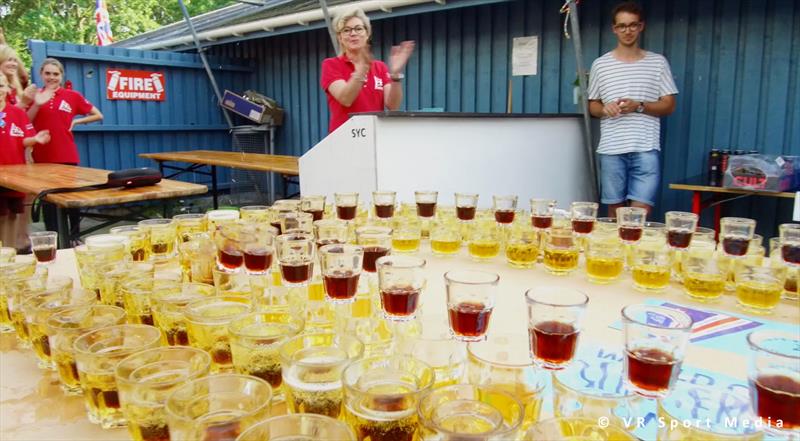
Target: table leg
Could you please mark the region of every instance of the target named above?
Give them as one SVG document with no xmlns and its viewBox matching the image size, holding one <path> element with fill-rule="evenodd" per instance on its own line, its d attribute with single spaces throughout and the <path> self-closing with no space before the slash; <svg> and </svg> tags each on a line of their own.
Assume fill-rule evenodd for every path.
<svg viewBox="0 0 800 441">
<path fill-rule="evenodd" d="M 693 213 L 699 216 L 701 214 L 702 204 L 702 193 L 698 191 L 694 191 L 693 193 L 692 202 L 692 213 Z"/>
<path fill-rule="evenodd" d="M 57 227 L 59 247 L 61 249 L 65 249 L 70 247 L 71 240 L 71 236 L 69 228 L 67 222 L 68 215 L 66 209 L 56 205 L 56 213 Z"/>
<path fill-rule="evenodd" d="M 719 236 L 720 229 L 721 211 L 721 204 L 718 204 L 714 206 L 714 228 L 717 233 L 717 236 Z"/>
<path fill-rule="evenodd" d="M 214 209 L 218 209 L 218 192 L 216 166 L 212 164 L 211 169 L 212 188 L 213 206 Z"/>
</svg>

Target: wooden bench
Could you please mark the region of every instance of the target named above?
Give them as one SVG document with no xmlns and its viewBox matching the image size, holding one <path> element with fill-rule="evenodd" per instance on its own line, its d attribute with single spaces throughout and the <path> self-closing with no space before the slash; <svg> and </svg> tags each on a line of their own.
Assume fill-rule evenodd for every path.
<svg viewBox="0 0 800 441">
<path fill-rule="evenodd" d="M 237 169 L 281 174 L 284 178 L 289 177 L 299 176 L 298 156 L 291 156 L 207 150 L 194 150 L 190 151 L 151 153 L 139 154 L 139 156 L 157 161 L 163 174 L 165 169 L 176 171 L 164 177 L 171 178 L 188 172 L 211 176 L 213 203 L 214 208 L 218 208 L 218 187 L 216 170 L 217 166 Z M 270 201 L 275 201 L 275 190 L 274 175 L 270 176 Z M 165 162 L 177 162 L 191 164 L 186 167 L 165 164 Z M 203 171 L 202 167 L 210 167 L 210 171 Z"/>
<path fill-rule="evenodd" d="M 77 210 L 83 216 L 95 217 L 108 220 L 101 225 L 95 226 L 81 232 L 87 234 L 122 220 L 135 220 L 128 216 L 119 216 L 107 214 L 90 213 L 88 209 L 104 206 L 113 206 L 135 202 L 161 200 L 203 194 L 208 191 L 207 186 L 166 179 L 163 179 L 159 184 L 128 189 L 120 188 L 112 188 L 65 193 L 56 193 L 45 196 L 44 200 L 54 204 L 57 208 L 59 243 L 61 248 L 68 247 L 72 237 L 67 226 L 67 210 Z M 79 187 L 106 183 L 109 172 L 105 170 L 58 164 L 46 164 L 10 165 L 0 166 L 0 187 L 35 195 L 45 190 L 66 187 Z M 140 220 L 141 215 L 135 217 Z"/>
</svg>

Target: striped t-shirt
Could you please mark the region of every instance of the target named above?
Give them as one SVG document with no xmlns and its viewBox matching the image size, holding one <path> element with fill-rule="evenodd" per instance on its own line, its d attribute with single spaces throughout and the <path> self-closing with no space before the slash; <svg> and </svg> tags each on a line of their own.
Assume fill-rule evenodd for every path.
<svg viewBox="0 0 800 441">
<path fill-rule="evenodd" d="M 664 96 L 677 94 L 678 92 L 667 61 L 662 55 L 645 51 L 645 57 L 635 62 L 625 62 L 617 60 L 610 51 L 594 61 L 590 73 L 588 95 L 588 100 L 600 100 L 603 104 L 624 98 L 645 102 L 653 102 Z M 642 113 L 632 112 L 610 118 L 605 116 L 601 120 L 601 136 L 597 152 L 603 154 L 619 154 L 633 152 L 640 152 L 660 149 L 660 118 Z"/>
</svg>

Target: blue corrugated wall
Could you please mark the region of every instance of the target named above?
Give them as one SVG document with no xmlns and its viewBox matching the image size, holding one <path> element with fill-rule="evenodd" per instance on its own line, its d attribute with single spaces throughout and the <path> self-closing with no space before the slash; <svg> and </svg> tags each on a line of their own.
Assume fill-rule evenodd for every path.
<svg viewBox="0 0 800 441">
<path fill-rule="evenodd" d="M 663 182 L 658 211 L 690 209 L 690 193 L 669 190 L 666 184 L 703 173 L 708 151 L 713 147 L 756 149 L 767 153 L 800 154 L 800 2 L 789 0 L 650 0 L 642 2 L 648 15 L 642 46 L 668 56 L 680 93 L 676 112 L 663 121 Z M 518 0 L 509 2 L 373 21 L 375 56 L 386 60 L 391 44 L 407 39 L 417 40 L 417 49 L 407 68 L 405 110 L 435 107 L 457 112 L 505 112 L 510 80 L 513 112 L 539 113 L 576 112 L 572 92 L 576 73 L 573 42 L 563 37 L 559 0 Z M 324 29 L 246 41 L 214 47 L 211 53 L 252 61 L 256 67 L 253 86 L 278 100 L 287 113 L 284 127 L 279 131 L 278 146 L 283 153 L 300 155 L 327 134 L 328 113 L 325 98 L 319 86 L 319 66 L 323 58 L 333 55 L 328 35 Z M 610 29 L 609 14 L 616 1 L 581 1 L 580 14 L 586 69 L 594 59 L 617 44 Z M 762 198 L 728 204 L 726 213 L 758 217 L 763 235 L 774 234 L 777 223 L 789 221 L 791 202 Z M 511 38 L 526 35 L 540 35 L 540 75 L 512 78 L 509 66 Z"/>
<path fill-rule="evenodd" d="M 41 84 L 37 74 L 41 60 L 48 56 L 59 59 L 65 66 L 66 79 L 71 81 L 74 89 L 85 95 L 104 115 L 103 122 L 75 127 L 75 137 L 81 160 L 81 165 L 112 170 L 155 165 L 153 161 L 137 157 L 141 153 L 197 149 L 230 150 L 231 138 L 207 76 L 197 55 L 162 51 L 146 51 L 51 42 L 31 41 L 29 45 L 34 59 L 34 80 Z M 115 68 L 160 71 L 165 73 L 166 101 L 160 102 L 106 100 L 106 72 L 107 68 Z M 219 81 L 236 90 L 247 86 L 253 72 L 249 67 L 233 64 L 221 58 L 215 58 L 210 60 Z M 228 181 L 228 170 L 220 169 L 220 183 Z M 180 179 L 192 179 L 191 175 L 183 175 Z M 197 181 L 205 181 L 205 177 L 198 177 Z"/>
</svg>

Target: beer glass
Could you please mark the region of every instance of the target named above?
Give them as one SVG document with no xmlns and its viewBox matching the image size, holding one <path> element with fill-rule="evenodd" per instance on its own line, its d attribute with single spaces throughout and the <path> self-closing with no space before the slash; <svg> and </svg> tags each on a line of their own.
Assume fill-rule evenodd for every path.
<svg viewBox="0 0 800 441">
<path fill-rule="evenodd" d="M 212 285 L 190 282 L 184 282 L 179 291 L 174 290 L 154 291 L 151 296 L 151 310 L 154 323 L 162 332 L 162 344 L 166 346 L 189 346 L 187 323 L 183 311 L 188 304 L 196 300 L 214 296 L 216 292 Z"/>
<path fill-rule="evenodd" d="M 251 205 L 249 206 L 243 206 L 239 208 L 239 218 L 247 224 L 265 224 L 270 222 L 270 207 L 265 205 Z"/>
<path fill-rule="evenodd" d="M 284 342 L 280 348 L 280 358 L 282 366 L 283 388 L 289 413 L 298 414 L 317 414 L 339 419 L 341 415 L 344 393 L 342 387 L 342 372 L 349 363 L 363 356 L 364 346 L 356 337 L 325 332 L 326 333 L 308 333 L 296 336 Z"/>
<path fill-rule="evenodd" d="M 254 425 L 241 434 L 235 441 L 293 440 L 341 441 L 357 441 L 356 436 L 346 423 L 330 417 L 305 413 L 300 414 L 275 416 Z"/>
<path fill-rule="evenodd" d="M 281 272 L 282 281 L 285 286 L 306 286 L 312 277 L 315 254 L 315 245 L 313 235 L 302 233 L 290 233 L 281 235 L 276 238 L 276 253 Z"/>
<path fill-rule="evenodd" d="M 128 325 L 113 326 L 97 329 L 82 335 L 75 340 L 73 346 L 81 385 L 86 401 L 89 420 L 105 429 L 124 426 L 126 421 L 122 412 L 114 372 L 117 363 L 124 358 L 137 352 L 158 347 L 160 342 L 160 331 L 152 325 Z"/>
<path fill-rule="evenodd" d="M 396 217 L 392 223 L 392 251 L 398 253 L 407 253 L 409 254 L 416 253 L 419 249 L 422 236 L 422 225 L 419 219 L 410 217 L 404 218 Z"/>
<path fill-rule="evenodd" d="M 329 244 L 343 244 L 347 242 L 348 236 L 348 226 L 347 222 L 339 219 L 324 219 L 313 222 L 313 227 L 316 243 L 318 249 Z"/>
<path fill-rule="evenodd" d="M 552 226 L 554 210 L 556 206 L 556 201 L 551 199 L 532 198 L 530 199 L 531 213 L 531 222 L 534 228 L 541 230 L 549 229 Z"/>
<path fill-rule="evenodd" d="M 431 218 L 435 216 L 438 195 L 438 191 L 415 191 L 415 199 L 417 210 L 417 216 L 421 218 Z"/>
<path fill-rule="evenodd" d="M 250 299 L 246 296 L 217 296 L 195 300 L 187 305 L 183 311 L 187 322 L 188 339 L 191 346 L 208 351 L 212 358 L 211 373 L 231 370 L 233 366 L 228 325 L 237 317 L 251 311 Z"/>
<path fill-rule="evenodd" d="M 280 231 L 284 233 L 295 232 L 300 232 L 309 234 L 313 234 L 313 225 L 314 219 L 312 214 L 300 211 L 301 212 L 283 212 L 278 215 L 278 217 L 280 224 Z"/>
<path fill-rule="evenodd" d="M 762 314 L 770 313 L 780 302 L 784 290 L 787 268 L 783 266 L 772 266 L 769 262 L 765 265 L 743 261 L 736 264 L 735 291 L 739 306 L 751 313 Z"/>
<path fill-rule="evenodd" d="M 424 259 L 411 256 L 385 256 L 378 259 L 376 263 L 378 271 L 378 286 L 380 294 L 381 303 L 385 319 L 393 321 L 406 321 L 411 320 L 415 317 L 420 301 L 420 296 L 426 285 L 426 280 L 424 271 L 426 263 Z"/>
<path fill-rule="evenodd" d="M 133 262 L 138 262 L 148 261 L 149 257 L 150 246 L 148 240 L 148 234 L 136 225 L 126 225 L 122 226 L 112 227 L 109 231 L 111 235 L 123 237 L 128 241 L 127 248 Z"/>
<path fill-rule="evenodd" d="M 446 289 L 446 295 L 449 321 L 451 333 L 455 339 L 464 342 L 483 341 L 486 337 L 492 312 L 495 305 L 499 280 L 499 275 L 489 272 L 469 270 L 451 270 L 444 274 Z"/>
<path fill-rule="evenodd" d="M 755 220 L 745 218 L 725 217 L 720 220 L 720 240 L 724 253 L 733 258 L 741 257 L 747 254 L 750 243 L 753 237 L 756 226 Z"/>
<path fill-rule="evenodd" d="M 461 239 L 460 226 L 457 221 L 449 219 L 443 219 L 441 220 L 435 220 L 432 225 L 430 231 L 430 244 L 432 252 L 437 255 L 442 257 L 451 256 L 457 254 L 461 247 Z"/>
<path fill-rule="evenodd" d="M 205 214 L 207 232 L 213 237 L 218 229 L 220 227 L 227 224 L 234 223 L 240 219 L 241 215 L 239 210 L 233 209 L 222 209 L 220 210 L 210 210 Z"/>
<path fill-rule="evenodd" d="M 539 255 L 539 244 L 540 240 L 539 231 L 526 224 L 514 225 L 510 228 L 506 241 L 505 254 L 507 263 L 514 268 L 532 268 L 535 264 Z"/>
<path fill-rule="evenodd" d="M 176 225 L 176 231 L 179 242 L 186 242 L 191 239 L 192 235 L 206 232 L 208 231 L 207 218 L 206 214 L 200 213 L 187 213 L 173 216 L 172 218 Z M 233 212 L 233 210 L 225 210 L 229 212 Z"/>
<path fill-rule="evenodd" d="M 800 431 L 800 416 L 797 411 L 800 400 L 800 340 L 796 332 L 782 332 L 767 330 L 753 331 L 746 337 L 751 350 L 748 374 L 751 402 L 756 415 L 777 425 L 780 420 L 783 427 L 779 428 L 771 425 L 767 428 L 769 432 L 796 437 Z"/>
<path fill-rule="evenodd" d="M 301 211 L 312 215 L 312 221 L 317 221 L 323 219 L 325 208 L 326 197 L 323 195 L 307 195 L 301 197 L 300 204 L 300 209 Z"/>
<path fill-rule="evenodd" d="M 546 269 L 550 274 L 560 276 L 568 275 L 578 267 L 579 257 L 580 253 L 575 238 L 571 229 L 561 228 L 550 228 L 547 232 L 544 238 L 544 248 L 543 263 Z"/>
<path fill-rule="evenodd" d="M 337 218 L 346 221 L 351 221 L 355 219 L 357 212 L 358 203 L 359 197 L 359 193 L 334 193 L 337 216 Z"/>
<path fill-rule="evenodd" d="M 56 258 L 57 241 L 58 233 L 53 231 L 44 231 L 40 232 L 33 232 L 28 235 L 31 245 L 31 249 L 39 265 L 48 265 L 54 262 Z"/>
<path fill-rule="evenodd" d="M 7 333 L 14 332 L 9 302 L 11 301 L 16 293 L 11 287 L 13 280 L 23 280 L 31 277 L 38 272 L 37 280 L 46 279 L 48 274 L 47 267 L 37 267 L 35 259 L 28 256 L 18 256 L 7 262 L 0 262 L 0 333 Z M 13 254 L 17 255 L 15 249 Z"/>
<path fill-rule="evenodd" d="M 516 439 L 524 414 L 522 405 L 519 400 L 507 392 L 488 386 L 479 386 L 463 384 L 434 388 L 420 399 L 418 411 L 423 428 L 422 440 L 456 439 L 477 440 L 497 440 Z"/>
<path fill-rule="evenodd" d="M 392 229 L 388 227 L 370 226 L 356 229 L 356 240 L 358 245 L 362 246 L 364 252 L 363 261 L 363 270 L 373 274 L 377 272 L 376 262 L 379 258 L 389 254 L 392 247 Z"/>
<path fill-rule="evenodd" d="M 161 347 L 138 352 L 120 360 L 115 369 L 115 376 L 121 407 L 126 420 L 128 430 L 132 438 L 137 441 L 162 440 L 169 439 L 166 412 L 164 408 L 168 396 L 177 387 L 186 382 L 208 375 L 211 361 L 207 352 L 198 349 L 186 347 Z"/>
<path fill-rule="evenodd" d="M 493 198 L 493 208 L 495 220 L 498 224 L 510 224 L 514 221 L 518 197 L 515 195 L 495 195 Z"/>
<path fill-rule="evenodd" d="M 598 208 L 598 204 L 593 202 L 573 202 L 570 207 L 571 221 L 573 232 L 577 235 L 587 235 L 592 233 L 597 215 Z"/>
<path fill-rule="evenodd" d="M 624 367 L 629 388 L 636 393 L 647 398 L 662 398 L 668 394 L 678 377 L 693 323 L 692 318 L 683 311 L 666 307 L 636 304 L 623 307 L 622 315 L 625 343 Z"/>
<path fill-rule="evenodd" d="M 643 240 L 633 246 L 632 276 L 635 289 L 644 292 L 663 292 L 669 284 L 671 277 L 671 266 L 670 247 L 660 241 L 651 242 Z"/>
<path fill-rule="evenodd" d="M 711 301 L 717 299 L 723 294 L 725 289 L 726 273 L 725 269 L 720 266 L 716 258 L 713 258 L 713 250 L 710 254 L 707 252 L 701 252 L 702 248 L 698 249 L 690 248 L 689 253 L 683 257 L 682 268 L 683 266 L 683 279 L 684 291 L 691 297 L 700 301 Z"/>
<path fill-rule="evenodd" d="M 189 241 L 179 244 L 180 263 L 184 281 L 213 284 L 213 270 L 217 268 L 216 258 L 217 254 L 216 247 L 208 233 L 197 233 L 192 235 Z"/>
<path fill-rule="evenodd" d="M 259 312 L 243 315 L 231 321 L 228 326 L 233 364 L 236 372 L 241 374 L 255 376 L 268 382 L 273 390 L 274 399 L 277 395 L 282 399 L 280 388 L 282 382 L 281 367 L 281 360 L 279 354 L 279 349 L 282 344 L 302 331 L 304 327 L 304 319 L 301 313 L 288 307 L 275 306 L 264 308 Z"/>
<path fill-rule="evenodd" d="M 779 226 L 779 234 L 781 254 L 783 261 L 790 265 L 796 266 L 800 266 L 800 224 L 785 223 Z"/>
<path fill-rule="evenodd" d="M 345 404 L 345 419 L 361 440 L 408 440 L 415 439 L 419 432 L 419 418 L 417 409 L 420 398 L 430 390 L 434 380 L 433 369 L 422 361 L 406 356 L 379 356 L 354 361 L 345 368 L 342 375 Z"/>
<path fill-rule="evenodd" d="M 455 193 L 454 200 L 455 198 L 456 216 L 461 221 L 472 221 L 475 217 L 479 196 L 478 194 L 464 193 Z"/>
<path fill-rule="evenodd" d="M 588 236 L 585 247 L 585 265 L 587 277 L 590 282 L 598 284 L 607 284 L 617 280 L 624 270 L 625 258 L 623 244 L 617 235 L 606 232 L 598 231 Z"/>
<path fill-rule="evenodd" d="M 525 431 L 532 424 L 539 420 L 545 391 L 549 376 L 535 366 L 529 355 L 529 341 L 527 337 L 517 334 L 495 334 L 490 336 L 483 342 L 473 342 L 468 344 L 468 363 L 467 374 L 469 383 L 475 385 L 502 391 L 512 394 L 524 407 L 524 414 L 519 431 Z"/>
<path fill-rule="evenodd" d="M 435 319 L 429 317 L 423 325 L 420 334 L 406 335 L 408 334 L 398 335 L 396 339 L 396 352 L 400 354 L 414 357 L 430 365 L 435 372 L 435 379 L 434 388 L 461 383 L 464 378 L 466 370 L 466 344 L 453 339 L 446 324 L 446 319 L 442 316 Z"/>
<path fill-rule="evenodd" d="M 612 233 L 618 236 L 618 228 L 617 219 L 613 217 L 601 217 L 596 219 L 594 228 L 593 232 L 596 231 L 602 233 Z"/>
<path fill-rule="evenodd" d="M 262 379 L 250 376 L 234 374 L 217 374 L 196 379 L 176 388 L 167 398 L 166 409 L 170 438 L 174 440 L 234 440 L 248 428 L 267 418 L 270 414 L 273 391 L 268 383 Z"/>
<path fill-rule="evenodd" d="M 665 214 L 667 233 L 667 239 L 669 246 L 675 249 L 683 249 L 688 248 L 691 242 L 692 236 L 697 228 L 697 224 L 699 219 L 698 215 L 693 213 L 676 211 L 670 211 Z"/>
<path fill-rule="evenodd" d="M 502 236 L 501 232 L 497 225 L 496 221 L 482 219 L 477 221 L 472 222 L 469 228 L 467 249 L 471 258 L 476 261 L 487 261 L 497 256 L 500 252 Z"/>
<path fill-rule="evenodd" d="M 372 194 L 372 198 L 374 213 L 377 218 L 384 219 L 391 219 L 394 215 L 396 200 L 396 192 L 392 191 L 374 191 Z"/>
<path fill-rule="evenodd" d="M 54 313 L 47 319 L 45 327 L 49 340 L 51 355 L 58 374 L 62 389 L 66 395 L 80 395 L 82 392 L 80 379 L 76 362 L 73 344 L 78 337 L 93 330 L 111 326 L 124 324 L 126 320 L 125 310 L 116 306 L 100 305 L 84 305 L 66 308 Z"/>
<path fill-rule="evenodd" d="M 182 290 L 180 282 L 170 280 L 152 279 L 129 279 L 122 284 L 123 304 L 128 316 L 128 322 L 150 325 L 154 325 L 151 298 L 154 292 L 158 292 L 163 293 L 172 292 L 176 293 Z"/>
<path fill-rule="evenodd" d="M 359 279 L 363 267 L 364 249 L 358 245 L 336 244 L 324 245 L 319 251 L 320 255 L 320 263 L 324 286 L 328 301 L 335 303 L 350 303 L 354 301 L 358 289 Z"/>
<path fill-rule="evenodd" d="M 644 208 L 636 207 L 621 207 L 616 210 L 618 229 L 618 233 L 622 241 L 629 244 L 638 242 L 642 237 L 644 230 L 647 212 Z"/>
<path fill-rule="evenodd" d="M 176 249 L 177 231 L 176 223 L 171 219 L 147 219 L 139 222 L 137 225 L 148 234 L 151 257 L 156 260 L 174 257 Z"/>
<path fill-rule="evenodd" d="M 37 295 L 44 294 L 47 289 L 47 277 L 48 273 L 47 266 L 37 266 L 34 274 L 11 277 L 6 280 L 8 314 L 17 337 L 18 346 L 21 348 L 27 348 L 31 347 L 31 342 L 28 325 L 26 320 L 23 306 L 27 300 Z M 35 263 L 35 259 L 31 259 Z"/>
<path fill-rule="evenodd" d="M 528 314 L 528 331 L 530 342 L 530 354 L 535 363 L 542 368 L 550 370 L 560 370 L 567 366 L 573 359 L 578 343 L 578 337 L 582 329 L 583 319 L 589 299 L 583 292 L 567 288 L 551 287 L 544 286 L 530 289 L 525 292 Z"/>
</svg>

